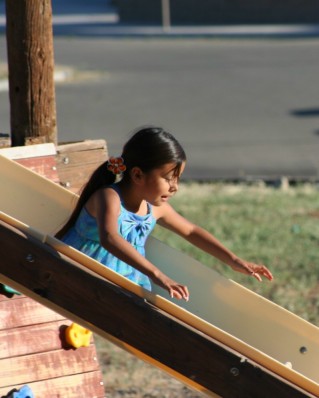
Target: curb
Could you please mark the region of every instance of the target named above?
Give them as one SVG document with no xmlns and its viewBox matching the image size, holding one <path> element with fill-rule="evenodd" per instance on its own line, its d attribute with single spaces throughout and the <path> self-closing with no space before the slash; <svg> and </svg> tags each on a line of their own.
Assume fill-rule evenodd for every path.
<svg viewBox="0 0 319 398">
<path fill-rule="evenodd" d="M 96 25 L 92 24 L 87 26 L 75 25 L 53 26 L 54 36 L 66 36 L 71 35 L 81 37 L 100 37 L 123 38 L 178 38 L 182 39 L 199 38 L 217 38 L 259 39 L 300 38 L 310 38 L 319 37 L 319 25 L 251 25 L 207 26 L 170 26 L 166 27 L 158 26 L 136 26 L 113 24 L 104 25 L 100 24 Z"/>
<path fill-rule="evenodd" d="M 107 37 L 114 38 L 118 37 L 127 38 L 183 38 L 187 39 L 192 38 L 236 38 L 240 39 L 245 38 L 256 38 L 254 39 L 273 38 L 310 38 L 319 37 L 319 24 L 285 24 L 278 25 L 274 24 L 264 25 L 215 25 L 181 26 L 143 25 L 126 25 L 119 22 L 115 13 L 108 14 L 95 14 L 91 15 L 73 14 L 67 16 L 61 15 L 54 16 L 52 27 L 54 36 L 103 37 Z M 0 14 L 0 34 L 5 34 L 5 16 Z"/>
</svg>

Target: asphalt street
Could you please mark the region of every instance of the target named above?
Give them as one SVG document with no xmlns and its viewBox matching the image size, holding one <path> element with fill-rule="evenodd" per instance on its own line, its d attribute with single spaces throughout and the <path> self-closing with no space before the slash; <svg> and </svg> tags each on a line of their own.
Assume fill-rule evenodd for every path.
<svg viewBox="0 0 319 398">
<path fill-rule="evenodd" d="M 58 136 L 59 142 L 102 138 L 107 139 L 110 154 L 117 155 L 133 128 L 146 124 L 161 125 L 173 132 L 185 147 L 188 157 L 185 178 L 200 179 L 275 179 L 285 176 L 292 178 L 318 180 L 319 172 L 319 93 L 318 86 L 319 38 L 314 34 L 308 35 L 310 27 L 295 27 L 294 34 L 287 35 L 287 27 L 277 27 L 265 35 L 266 27 L 257 28 L 236 34 L 237 27 L 229 28 L 227 38 L 210 27 L 203 33 L 188 28 L 188 34 L 164 33 L 157 27 L 157 32 L 136 27 L 135 34 L 119 24 L 113 8 L 105 5 L 102 12 L 100 1 L 78 2 L 77 8 L 63 6 L 63 2 L 53 1 L 55 61 L 58 67 L 71 67 L 76 71 L 92 73 L 56 86 Z M 10 132 L 8 93 L 4 89 L 0 94 L 0 132 Z M 0 39 L 0 64 L 6 63 L 6 44 L 3 30 Z M 278 31 L 285 32 L 279 38 Z"/>
</svg>

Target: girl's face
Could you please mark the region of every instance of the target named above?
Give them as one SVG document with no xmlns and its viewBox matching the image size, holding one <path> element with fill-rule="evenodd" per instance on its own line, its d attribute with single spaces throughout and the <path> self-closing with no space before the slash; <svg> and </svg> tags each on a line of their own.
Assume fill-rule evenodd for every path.
<svg viewBox="0 0 319 398">
<path fill-rule="evenodd" d="M 154 169 L 149 172 L 144 174 L 143 190 L 144 194 L 145 200 L 155 206 L 160 206 L 167 201 L 177 192 L 178 188 L 179 180 L 184 170 L 185 166 L 185 162 L 182 163 L 179 173 L 176 172 L 176 164 L 172 163 L 166 164 L 159 168 Z"/>
</svg>

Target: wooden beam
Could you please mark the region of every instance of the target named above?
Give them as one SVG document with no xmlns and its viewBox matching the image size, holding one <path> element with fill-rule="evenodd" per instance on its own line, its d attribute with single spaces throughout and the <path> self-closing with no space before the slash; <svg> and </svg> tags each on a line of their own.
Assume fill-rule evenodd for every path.
<svg viewBox="0 0 319 398">
<path fill-rule="evenodd" d="M 242 397 L 249 398 L 267 398 L 271 396 L 285 398 L 299 398 L 312 396 L 279 378 L 274 374 L 260 367 L 214 340 L 161 311 L 141 298 L 101 278 L 60 254 L 41 242 L 1 222 L 0 227 L 0 276 L 5 282 L 14 281 L 17 288 L 43 304 L 69 318 L 79 322 L 104 337 L 111 338 L 142 353 L 147 361 L 162 368 L 173 374 L 183 375 L 186 383 L 212 396 L 220 395 L 224 398 Z"/>
</svg>

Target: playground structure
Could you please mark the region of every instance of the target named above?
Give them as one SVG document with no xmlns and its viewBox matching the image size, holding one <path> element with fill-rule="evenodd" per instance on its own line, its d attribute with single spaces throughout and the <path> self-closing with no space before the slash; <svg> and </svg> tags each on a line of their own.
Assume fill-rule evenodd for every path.
<svg viewBox="0 0 319 398">
<path fill-rule="evenodd" d="M 148 240 L 147 255 L 155 264 L 178 280 L 184 280 L 191 290 L 192 298 L 189 303 L 176 305 L 161 289 L 154 286 L 154 292 L 150 293 L 84 255 L 52 237 L 54 232 L 63 224 L 76 200 L 76 194 L 60 187 L 56 182 L 51 181 L 0 155 L 2 195 L 0 201 L 1 218 L 0 229 L 0 280 L 54 311 L 57 315 L 56 321 L 64 324 L 66 319 L 70 319 L 110 340 L 124 349 L 166 371 L 186 384 L 212 397 L 316 397 L 319 393 L 318 365 L 319 361 L 319 329 L 284 309 L 208 269 L 194 260 L 153 239 Z M 0 311 L 3 303 L 14 303 L 21 299 L 0 301 Z M 91 348 L 94 358 L 94 349 L 90 346 L 72 352 L 79 353 Z M 39 391 L 34 381 L 36 396 L 42 394 L 39 381 Z M 81 395 L 100 397 L 100 392 Z M 10 388 L 0 389 L 0 394 L 5 394 Z M 63 163 L 72 168 L 69 160 Z M 21 354 L 8 353 L 13 357 Z M 60 395 L 46 395 L 53 398 Z M 32 365 L 36 369 L 36 359 Z M 12 358 L 6 358 L 8 364 Z M 35 330 L 41 329 L 37 324 Z"/>
<path fill-rule="evenodd" d="M 18 390 L 20 395 L 14 395 L 20 398 L 26 398 L 26 393 L 23 387 L 26 383 L 31 389 L 35 396 L 43 396 L 77 398 L 83 396 L 101 398 L 105 396 L 102 376 L 99 366 L 93 339 L 91 338 L 88 346 L 76 349 L 66 342 L 67 331 L 72 325 L 70 320 L 26 296 L 14 294 L 8 287 L 0 286 L 0 339 L 0 396 L 13 398 L 14 391 Z M 53 144 L 8 148 L 0 151 L 12 159 L 56 183 L 60 183 L 76 192 L 84 181 L 86 172 L 94 169 L 97 162 L 103 161 L 107 155 L 105 142 L 101 140 L 97 140 L 61 145 L 57 154 Z M 3 146 L 8 146 L 7 140 L 2 140 Z M 78 172 L 72 172 L 75 167 Z M 81 167 L 85 164 L 85 170 Z"/>
</svg>

